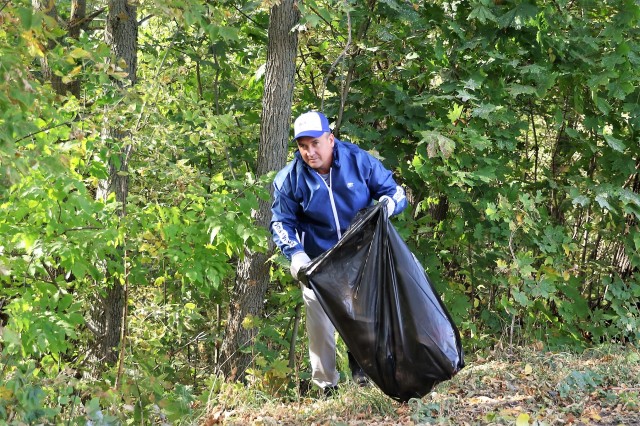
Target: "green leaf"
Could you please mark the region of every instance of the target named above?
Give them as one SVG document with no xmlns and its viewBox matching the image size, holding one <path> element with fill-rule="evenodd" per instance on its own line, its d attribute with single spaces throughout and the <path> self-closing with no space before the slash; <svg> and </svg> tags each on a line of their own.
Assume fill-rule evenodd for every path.
<svg viewBox="0 0 640 426">
<path fill-rule="evenodd" d="M 515 98 L 519 95 L 524 94 L 535 94 L 537 90 L 536 89 L 536 88 L 532 86 L 528 86 L 517 84 L 512 84 L 508 86 L 507 91 L 510 93 L 511 97 Z"/>
<path fill-rule="evenodd" d="M 584 207 L 585 206 L 586 206 L 590 203 L 590 199 L 586 196 L 582 195 L 577 197 L 572 200 L 573 204 L 578 204 Z"/>
<path fill-rule="evenodd" d="M 466 20 L 473 20 L 475 19 L 484 24 L 488 21 L 496 21 L 496 18 L 489 8 L 479 3 L 471 12 Z"/>
<path fill-rule="evenodd" d="M 29 8 L 19 7 L 16 10 L 17 14 L 19 15 L 22 26 L 25 30 L 29 30 L 35 25 L 34 20 L 33 10 Z"/>
<path fill-rule="evenodd" d="M 427 148 L 426 153 L 429 158 L 435 158 L 439 153 L 439 149 L 441 145 L 448 146 L 455 145 L 454 141 L 447 142 L 448 138 L 447 138 L 436 131 L 421 131 L 419 133 L 421 137 L 421 144 L 427 143 Z"/>
<path fill-rule="evenodd" d="M 448 118 L 453 125 L 456 121 L 460 119 L 464 106 L 457 104 L 454 103 L 453 107 L 449 111 L 447 115 Z"/>
<path fill-rule="evenodd" d="M 528 20 L 534 18 L 538 12 L 538 8 L 536 6 L 529 3 L 519 3 L 516 7 L 497 18 L 497 22 L 501 28 L 511 27 L 520 28 L 525 25 L 526 25 Z"/>
<path fill-rule="evenodd" d="M 515 302 L 524 307 L 531 306 L 532 302 L 528 297 L 526 293 L 516 289 L 512 289 L 512 295 Z"/>
<path fill-rule="evenodd" d="M 623 141 L 616 138 L 611 135 L 607 134 L 603 135 L 605 140 L 610 147 L 616 151 L 621 152 L 621 153 L 625 151 L 626 147 Z"/>
<path fill-rule="evenodd" d="M 484 103 L 473 109 L 472 114 L 473 116 L 488 120 L 492 113 L 501 108 L 501 107 L 491 104 L 484 104 Z"/>
<path fill-rule="evenodd" d="M 596 196 L 595 200 L 600 206 L 600 207 L 605 209 L 609 211 L 615 212 L 615 210 L 609 203 L 607 199 L 609 195 L 606 193 L 601 193 Z"/>
</svg>

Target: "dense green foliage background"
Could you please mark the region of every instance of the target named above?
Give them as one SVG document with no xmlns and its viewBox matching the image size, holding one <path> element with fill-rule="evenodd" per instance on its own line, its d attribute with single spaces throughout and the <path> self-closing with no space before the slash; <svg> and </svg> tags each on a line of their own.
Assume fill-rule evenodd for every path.
<svg viewBox="0 0 640 426">
<path fill-rule="evenodd" d="M 269 13 L 274 1 L 140 1 L 138 80 L 133 88 L 104 40 L 101 14 L 75 40 L 63 26 L 24 1 L 0 1 L 0 310 L 2 314 L 0 369 L 0 420 L 21 423 L 90 419 L 107 423 L 121 419 L 165 419 L 189 423 L 221 387 L 219 350 L 236 264 L 248 251 L 267 251 L 268 231 L 255 226 L 250 217 L 260 198 L 269 199 L 268 185 L 273 175 L 257 176 L 253 173 L 258 148 Z M 294 114 L 323 107 L 339 138 L 354 142 L 378 155 L 407 189 L 412 206 L 393 222 L 424 265 L 461 330 L 466 351 L 482 350 L 497 343 L 582 347 L 612 340 L 638 344 L 640 331 L 640 172 L 640 6 L 635 0 L 439 1 L 420 3 L 399 0 L 333 1 L 299 1 L 301 15 Z M 263 318 L 246 318 L 246 327 L 260 327 L 259 338 L 247 347 L 256 360 L 246 380 L 266 392 L 292 393 L 307 369 L 305 335 L 299 335 L 293 346 L 294 365 L 288 359 L 300 295 L 281 256 L 274 253 L 271 286 Z M 128 286 L 122 358 L 117 365 L 103 362 L 95 353 L 92 312 L 102 309 L 95 296 L 108 292 L 109 276 Z M 104 130 L 107 124 L 126 130 L 133 149 L 128 171 L 130 182 L 126 216 L 118 215 L 117 199 L 96 197 L 100 181 L 107 178 L 116 149 Z M 56 94 L 42 71 L 42 58 L 64 82 L 80 81 L 80 96 Z M 71 1 L 56 2 L 61 19 L 67 16 Z M 98 1 L 87 4 L 94 11 L 106 5 Z"/>
</svg>

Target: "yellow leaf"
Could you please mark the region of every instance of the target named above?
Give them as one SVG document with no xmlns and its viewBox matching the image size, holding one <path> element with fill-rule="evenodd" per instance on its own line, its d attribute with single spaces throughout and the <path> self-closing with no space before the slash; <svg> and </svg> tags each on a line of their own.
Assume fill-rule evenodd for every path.
<svg viewBox="0 0 640 426">
<path fill-rule="evenodd" d="M 61 79 L 64 84 L 68 84 L 73 81 L 75 76 L 79 74 L 82 69 L 82 65 L 76 67 L 72 70 L 65 76 Z"/>
<path fill-rule="evenodd" d="M 80 65 L 78 66 L 77 66 L 67 75 L 70 76 L 75 76 L 80 73 L 81 69 L 82 71 L 82 66 Z"/>
<path fill-rule="evenodd" d="M 242 327 L 247 330 L 254 328 L 258 326 L 258 321 L 256 317 L 250 314 L 249 314 L 243 319 L 242 323 Z"/>
<path fill-rule="evenodd" d="M 46 50 L 44 46 L 36 37 L 33 31 L 29 30 L 22 33 L 22 36 L 28 49 L 30 55 L 37 57 L 44 57 L 45 51 Z"/>
<path fill-rule="evenodd" d="M 81 48 L 74 48 L 69 54 L 70 57 L 75 59 L 86 58 L 90 58 L 91 54 L 87 51 Z"/>
<path fill-rule="evenodd" d="M 12 398 L 13 394 L 13 392 L 9 389 L 3 386 L 0 386 L 0 400 L 7 400 Z"/>
<path fill-rule="evenodd" d="M 529 415 L 525 413 L 521 413 L 518 417 L 516 421 L 516 426 L 528 426 L 529 424 L 530 417 Z"/>
<path fill-rule="evenodd" d="M 532 366 L 530 364 L 526 364 L 524 368 L 524 374 L 526 375 L 530 375 L 533 371 Z"/>
</svg>

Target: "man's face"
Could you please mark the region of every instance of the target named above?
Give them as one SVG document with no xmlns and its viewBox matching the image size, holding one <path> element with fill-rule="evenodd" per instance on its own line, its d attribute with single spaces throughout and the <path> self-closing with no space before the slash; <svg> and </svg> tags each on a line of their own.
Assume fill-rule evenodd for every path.
<svg viewBox="0 0 640 426">
<path fill-rule="evenodd" d="M 332 133 L 328 132 L 319 137 L 304 136 L 297 139 L 297 142 L 299 150 L 305 163 L 320 173 L 324 174 L 328 173 L 332 163 L 333 150 L 334 144 L 334 137 Z"/>
</svg>

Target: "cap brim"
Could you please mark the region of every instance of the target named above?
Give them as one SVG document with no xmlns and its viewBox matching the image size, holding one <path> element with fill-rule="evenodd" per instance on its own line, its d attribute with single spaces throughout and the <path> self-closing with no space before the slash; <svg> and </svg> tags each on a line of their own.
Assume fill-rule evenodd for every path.
<svg viewBox="0 0 640 426">
<path fill-rule="evenodd" d="M 326 132 L 319 130 L 308 130 L 310 131 L 305 131 L 301 132 L 297 135 L 294 137 L 293 141 L 297 141 L 298 138 L 303 137 L 312 137 L 316 138 L 321 136 Z"/>
</svg>

